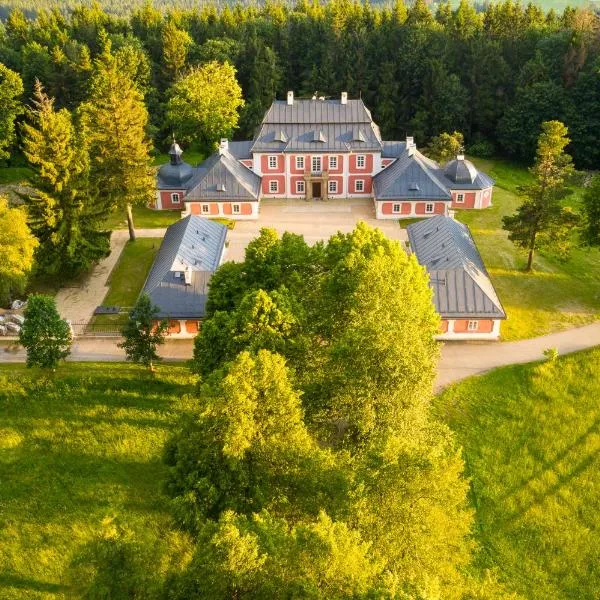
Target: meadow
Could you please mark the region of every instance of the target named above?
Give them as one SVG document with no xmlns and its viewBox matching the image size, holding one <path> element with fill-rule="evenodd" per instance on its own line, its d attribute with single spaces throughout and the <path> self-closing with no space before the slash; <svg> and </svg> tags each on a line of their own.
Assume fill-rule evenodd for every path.
<svg viewBox="0 0 600 600">
<path fill-rule="evenodd" d="M 507 232 L 502 229 L 502 216 L 514 213 L 520 202 L 517 187 L 530 181 L 530 176 L 526 168 L 500 159 L 493 160 L 473 159 L 478 168 L 492 176 L 496 182 L 493 198 L 493 207 L 480 211 L 456 211 L 457 218 L 469 226 L 495 287 L 509 318 L 502 324 L 501 333 L 503 341 L 529 338 L 571 327 L 580 326 L 600 318 L 600 250 L 580 247 L 576 244 L 567 260 L 561 260 L 548 253 L 538 252 L 535 256 L 533 273 L 525 273 L 526 252 L 516 247 L 508 239 Z M 581 188 L 574 187 L 572 195 L 565 199 L 565 204 L 578 208 L 581 197 Z"/>
<path fill-rule="evenodd" d="M 522 597 L 528 599 L 579 600 L 597 598 L 600 585 L 600 490 L 597 485 L 600 468 L 600 348 L 543 363 L 515 366 L 499 369 L 481 377 L 473 377 L 446 390 L 434 403 L 435 413 L 453 429 L 464 450 L 467 474 L 471 481 L 471 499 L 476 512 L 476 540 L 480 546 L 477 561 L 479 569 L 494 569 L 500 578 Z"/>
<path fill-rule="evenodd" d="M 0 596 L 1 600 L 30 599 L 59 599 L 70 597 L 75 559 L 101 535 L 107 520 L 116 521 L 133 535 L 155 559 L 151 571 L 159 580 L 172 565 L 184 561 L 188 547 L 187 538 L 172 526 L 167 500 L 160 491 L 165 469 L 160 459 L 164 442 L 193 401 L 188 397 L 193 379 L 183 365 L 160 365 L 153 377 L 141 367 L 124 364 L 69 364 L 63 366 L 50 378 L 20 366 L 0 366 Z"/>
</svg>

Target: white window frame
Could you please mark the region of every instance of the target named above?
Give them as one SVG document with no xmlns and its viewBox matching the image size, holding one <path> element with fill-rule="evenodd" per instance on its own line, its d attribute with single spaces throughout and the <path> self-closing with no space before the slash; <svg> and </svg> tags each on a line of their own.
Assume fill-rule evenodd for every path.
<svg viewBox="0 0 600 600">
<path fill-rule="evenodd" d="M 241 206 L 239 203 L 236 203 L 232 204 L 232 214 L 241 214 Z"/>
<path fill-rule="evenodd" d="M 296 193 L 299 194 L 304 194 L 306 191 L 305 181 L 303 180 L 297 180 L 296 183 Z"/>
<path fill-rule="evenodd" d="M 277 169 L 278 164 L 277 163 L 277 156 L 275 155 L 269 155 L 268 158 L 268 168 L 271 169 Z"/>
<path fill-rule="evenodd" d="M 356 168 L 359 169 L 365 169 L 366 167 L 366 156 L 364 155 L 357 155 L 356 158 Z"/>
<path fill-rule="evenodd" d="M 467 330 L 470 331 L 478 331 L 479 327 L 479 321 L 477 320 L 469 320 L 467 324 Z"/>
<path fill-rule="evenodd" d="M 269 193 L 278 193 L 279 189 L 278 188 L 278 181 L 276 180 L 270 180 L 269 183 Z"/>
<path fill-rule="evenodd" d="M 312 156 L 311 159 L 311 172 L 314 173 L 318 173 L 322 171 L 322 157 L 320 156 Z"/>
<path fill-rule="evenodd" d="M 299 170 L 304 171 L 305 165 L 305 157 L 303 156 L 296 156 L 295 158 L 296 170 Z"/>
<path fill-rule="evenodd" d="M 428 214 L 433 214 L 435 210 L 435 206 L 434 203 L 426 203 L 425 206 L 425 213 Z"/>
<path fill-rule="evenodd" d="M 456 202 L 459 203 L 464 203 L 464 194 L 462 193 L 458 193 L 456 197 Z"/>
<path fill-rule="evenodd" d="M 401 213 L 401 208 L 402 208 L 400 203 L 394 203 L 393 205 L 392 212 L 398 214 L 396 213 Z"/>
<path fill-rule="evenodd" d="M 354 189 L 356 193 L 364 193 L 365 189 L 365 181 L 361 179 L 357 179 L 354 183 Z"/>
<path fill-rule="evenodd" d="M 181 200 L 181 198 L 180 193 L 176 192 L 172 193 L 171 194 L 171 203 L 176 204 L 180 204 Z"/>
<path fill-rule="evenodd" d="M 209 204 L 202 204 L 201 206 L 201 210 L 202 214 L 209 214 L 210 212 L 210 208 Z"/>
<path fill-rule="evenodd" d="M 329 156 L 329 169 L 332 170 L 337 170 L 338 166 L 338 159 L 337 155 L 332 155 L 334 156 Z"/>
<path fill-rule="evenodd" d="M 338 184 L 337 180 L 330 180 L 332 181 L 328 181 L 328 193 L 335 194 L 339 193 L 338 192 Z"/>
</svg>

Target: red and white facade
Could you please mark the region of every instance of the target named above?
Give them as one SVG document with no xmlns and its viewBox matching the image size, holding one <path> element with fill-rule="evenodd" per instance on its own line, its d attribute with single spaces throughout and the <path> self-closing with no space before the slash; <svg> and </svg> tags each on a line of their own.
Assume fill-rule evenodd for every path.
<svg viewBox="0 0 600 600">
<path fill-rule="evenodd" d="M 228 169 L 239 186 L 224 180 L 211 188 L 207 186 L 198 194 L 199 181 L 215 167 L 214 155 L 188 175 L 178 177 L 176 171 L 182 165 L 180 149 L 172 150 L 172 163 L 160 169 L 155 208 L 162 210 L 180 209 L 184 215 L 194 214 L 235 219 L 258 219 L 260 199 L 320 200 L 339 199 L 373 199 L 377 219 L 419 218 L 447 214 L 450 209 L 482 209 L 491 205 L 493 181 L 460 156 L 443 168 L 418 152 L 411 137 L 404 142 L 384 142 L 368 110 L 360 100 L 350 100 L 344 92 L 339 100 L 313 99 L 294 99 L 294 92 L 288 92 L 287 101 L 275 101 L 265 115 L 256 137 L 252 142 L 229 142 L 222 140 L 219 152 L 237 163 L 238 169 Z M 230 187 L 244 188 L 248 193 L 232 197 L 227 193 Z M 257 192 L 251 179 L 250 174 L 258 180 Z M 394 171 L 394 177 L 388 177 L 387 171 Z"/>
</svg>

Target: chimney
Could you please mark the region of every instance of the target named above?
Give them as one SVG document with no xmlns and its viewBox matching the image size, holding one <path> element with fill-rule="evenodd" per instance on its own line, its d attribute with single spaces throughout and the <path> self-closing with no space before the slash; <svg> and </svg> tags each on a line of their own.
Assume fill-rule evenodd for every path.
<svg viewBox="0 0 600 600">
<path fill-rule="evenodd" d="M 220 139 L 219 150 L 219 154 L 221 155 L 226 151 L 228 150 L 228 139 L 226 138 L 222 138 Z"/>
<path fill-rule="evenodd" d="M 348 94 L 347 92 L 342 92 L 341 95 L 341 103 L 342 105 L 346 105 L 347 104 Z"/>
<path fill-rule="evenodd" d="M 457 160 L 461 161 L 465 160 L 465 158 L 464 154 L 458 154 L 456 158 L 457 158 Z"/>
<path fill-rule="evenodd" d="M 294 92 L 292 91 L 288 91 L 287 94 L 287 105 L 291 105 L 290 106 L 294 104 Z"/>
<path fill-rule="evenodd" d="M 184 273 L 185 284 L 187 285 L 191 285 L 192 283 L 192 272 L 190 267 L 186 266 Z"/>
<path fill-rule="evenodd" d="M 411 136 L 407 136 L 406 139 L 406 147 L 409 156 L 413 156 L 416 148 L 416 144 L 414 142 L 414 138 Z"/>
</svg>

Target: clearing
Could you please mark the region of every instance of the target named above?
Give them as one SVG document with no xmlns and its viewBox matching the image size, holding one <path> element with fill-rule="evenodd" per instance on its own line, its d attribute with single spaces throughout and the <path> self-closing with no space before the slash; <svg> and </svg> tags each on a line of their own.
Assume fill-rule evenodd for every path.
<svg viewBox="0 0 600 600">
<path fill-rule="evenodd" d="M 600 492 L 597 475 L 600 471 L 600 348 L 561 358 L 555 361 L 501 368 L 481 377 L 474 377 L 450 388 L 434 401 L 435 412 L 456 432 L 459 443 L 463 446 L 468 475 L 471 480 L 471 497 L 476 513 L 476 538 L 481 547 L 477 565 L 483 569 L 497 569 L 498 576 L 522 597 L 532 600 L 545 598 L 557 600 L 595 598 L 600 588 Z"/>
</svg>

